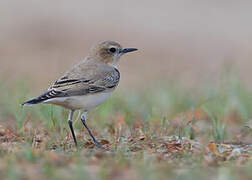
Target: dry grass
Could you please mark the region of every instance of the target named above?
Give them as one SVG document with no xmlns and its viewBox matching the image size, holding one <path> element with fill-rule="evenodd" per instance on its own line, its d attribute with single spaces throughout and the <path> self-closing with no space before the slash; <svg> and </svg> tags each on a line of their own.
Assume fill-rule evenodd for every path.
<svg viewBox="0 0 252 180">
<path fill-rule="evenodd" d="M 222 88 L 206 88 L 197 93 L 181 88 L 178 84 L 170 82 L 170 87 L 156 87 L 155 91 L 149 90 L 144 92 L 118 93 L 96 110 L 91 113 L 88 123 L 94 134 L 109 151 L 105 152 L 96 148 L 76 115 L 75 127 L 79 144 L 79 150 L 75 148 L 66 120 L 67 110 L 49 105 L 41 105 L 25 108 L 21 108 L 19 104 L 30 96 L 28 85 L 23 82 L 18 82 L 11 86 L 1 83 L 2 93 L 0 100 L 1 108 L 0 112 L 1 118 L 0 125 L 0 176 L 4 179 L 54 179 L 165 179 L 217 179 L 251 179 L 252 147 L 251 137 L 252 133 L 251 124 L 252 93 L 248 91 L 237 78 L 228 74 L 224 79 Z"/>
</svg>

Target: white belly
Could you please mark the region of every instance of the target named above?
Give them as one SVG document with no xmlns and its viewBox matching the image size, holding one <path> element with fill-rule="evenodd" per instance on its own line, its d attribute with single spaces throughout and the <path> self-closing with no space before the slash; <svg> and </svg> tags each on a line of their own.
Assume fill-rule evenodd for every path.
<svg viewBox="0 0 252 180">
<path fill-rule="evenodd" d="M 65 107 L 66 108 L 76 110 L 74 109 L 79 109 L 88 110 L 93 108 L 101 104 L 107 100 L 112 94 L 112 92 L 107 92 L 105 93 L 100 93 L 87 95 L 79 96 L 63 97 L 50 99 L 44 102 L 44 103 L 49 104 L 53 104 Z"/>
</svg>

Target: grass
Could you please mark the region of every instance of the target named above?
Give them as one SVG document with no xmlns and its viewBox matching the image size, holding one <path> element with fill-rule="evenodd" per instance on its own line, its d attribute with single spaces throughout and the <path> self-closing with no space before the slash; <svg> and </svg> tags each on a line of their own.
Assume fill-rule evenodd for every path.
<svg viewBox="0 0 252 180">
<path fill-rule="evenodd" d="M 110 151 L 106 152 L 96 149 L 79 119 L 78 113 L 75 114 L 74 127 L 76 131 L 79 149 L 75 148 L 66 119 L 68 112 L 62 108 L 50 105 L 40 105 L 22 108 L 21 103 L 34 95 L 25 81 L 19 81 L 8 86 L 2 82 L 0 88 L 1 93 L 0 102 L 0 179 L 52 179 L 169 179 L 252 179 L 251 169 L 252 161 L 251 155 L 252 151 L 251 141 L 252 93 L 242 83 L 239 79 L 231 74 L 225 74 L 220 88 L 205 86 L 196 92 L 188 90 L 173 82 L 169 82 L 167 87 L 155 86 L 155 90 L 146 90 L 142 92 L 115 93 L 108 101 L 90 113 L 88 124 L 96 136 Z"/>
</svg>

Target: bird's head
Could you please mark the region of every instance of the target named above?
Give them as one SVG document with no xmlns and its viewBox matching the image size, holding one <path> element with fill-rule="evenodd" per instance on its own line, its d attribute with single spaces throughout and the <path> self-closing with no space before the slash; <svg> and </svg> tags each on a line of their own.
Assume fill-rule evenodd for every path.
<svg viewBox="0 0 252 180">
<path fill-rule="evenodd" d="M 96 45 L 90 50 L 89 55 L 90 60 L 93 59 L 100 62 L 114 66 L 117 66 L 117 64 L 120 58 L 123 54 L 138 50 L 135 48 L 121 48 L 123 47 L 119 44 L 115 42 L 111 41 L 105 41 Z"/>
</svg>

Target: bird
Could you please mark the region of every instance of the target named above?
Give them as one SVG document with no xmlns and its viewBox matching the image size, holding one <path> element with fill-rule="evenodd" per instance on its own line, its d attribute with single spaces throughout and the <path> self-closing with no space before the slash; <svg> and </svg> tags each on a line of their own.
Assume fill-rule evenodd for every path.
<svg viewBox="0 0 252 180">
<path fill-rule="evenodd" d="M 104 149 L 103 147 L 96 139 L 93 135 L 86 122 L 88 117 L 88 112 L 92 109 L 98 106 L 106 101 L 112 94 L 118 85 L 120 78 L 120 73 L 118 69 L 118 63 L 121 56 L 127 53 L 132 52 L 139 49 L 133 48 L 124 48 L 118 43 L 110 40 L 108 41 L 100 42 L 93 46 L 89 51 L 87 56 L 81 61 L 68 71 L 60 78 L 56 81 L 43 93 L 37 97 L 23 103 L 22 106 L 26 106 L 38 104 L 51 104 L 60 106 L 69 110 L 68 119 L 68 123 L 76 148 L 78 146 L 75 134 L 73 127 L 73 115 L 76 110 L 81 110 L 82 114 L 80 119 L 93 141 L 96 147 Z"/>
</svg>

